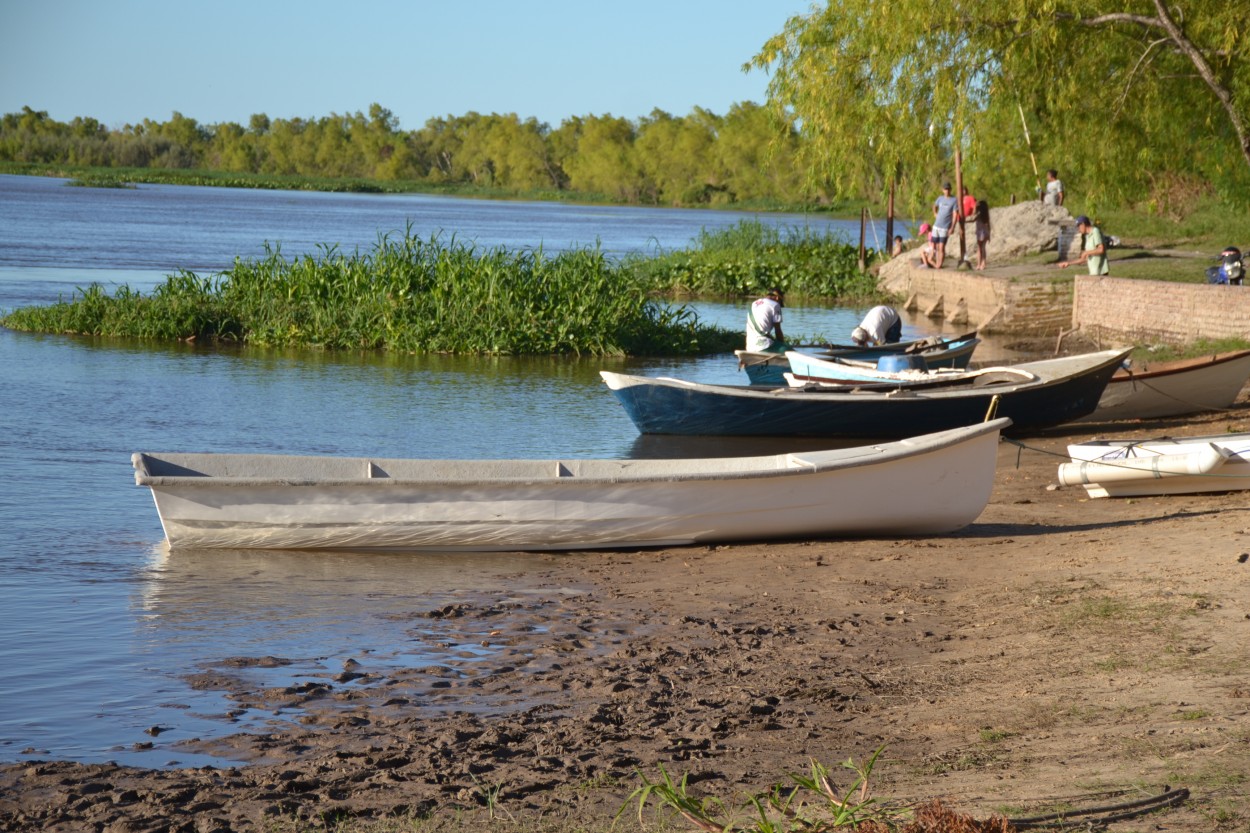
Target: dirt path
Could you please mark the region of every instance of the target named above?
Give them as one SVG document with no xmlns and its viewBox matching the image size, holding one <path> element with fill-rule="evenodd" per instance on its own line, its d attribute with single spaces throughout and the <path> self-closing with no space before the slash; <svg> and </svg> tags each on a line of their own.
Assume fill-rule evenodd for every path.
<svg viewBox="0 0 1250 833">
<path fill-rule="evenodd" d="M 729 799 L 805 770 L 812 757 L 832 766 L 886 747 L 873 779 L 877 795 L 908 800 L 936 798 L 978 816 L 1105 804 L 1184 786 L 1193 796 L 1184 806 L 1112 830 L 1250 830 L 1250 502 L 1245 494 L 1088 501 L 1081 490 L 1051 488 L 1065 442 L 1099 433 L 1092 425 L 1002 446 L 992 502 L 977 523 L 956 536 L 917 540 L 827 541 L 543 557 L 537 582 L 552 592 L 521 603 L 507 598 L 413 613 L 414 635 L 437 623 L 442 639 L 484 640 L 501 649 L 494 660 L 399 671 L 356 666 L 288 690 L 248 690 L 224 668 L 192 683 L 224 688 L 242 709 L 283 709 L 285 721 L 269 733 L 187 746 L 256 760 L 246 767 L 157 771 L 55 762 L 13 764 L 0 769 L 0 830 L 229 830 L 336 813 L 373 817 L 489 803 L 522 819 L 591 819 L 602 830 L 638 782 L 635 771 L 689 773 L 696 789 Z M 1115 436 L 1250 431 L 1250 407 L 1243 398 L 1235 411 L 1135 430 L 1113 425 Z"/>
</svg>

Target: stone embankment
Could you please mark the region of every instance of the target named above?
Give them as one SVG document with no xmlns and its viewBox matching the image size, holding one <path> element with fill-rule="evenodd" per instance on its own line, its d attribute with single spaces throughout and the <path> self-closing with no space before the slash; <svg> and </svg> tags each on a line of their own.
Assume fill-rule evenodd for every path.
<svg viewBox="0 0 1250 833">
<path fill-rule="evenodd" d="M 906 299 L 903 307 L 958 329 L 1025 337 L 1051 337 L 1078 330 L 1086 340 L 1109 346 L 1135 344 L 1183 344 L 1202 339 L 1250 338 L 1250 288 L 1087 275 L 1080 267 L 1060 271 L 1049 264 L 1023 264 L 1020 258 L 1052 251 L 1058 263 L 1061 244 L 1066 249 L 1075 236 L 1073 218 L 1067 209 L 1029 202 L 991 210 L 991 239 L 987 249 L 988 269 L 974 272 L 969 262 L 961 262 L 958 232 L 947 244 L 947 258 L 943 270 L 924 268 L 915 247 L 880 267 L 880 287 Z M 976 261 L 975 231 L 968 225 L 963 250 L 967 261 Z"/>
</svg>

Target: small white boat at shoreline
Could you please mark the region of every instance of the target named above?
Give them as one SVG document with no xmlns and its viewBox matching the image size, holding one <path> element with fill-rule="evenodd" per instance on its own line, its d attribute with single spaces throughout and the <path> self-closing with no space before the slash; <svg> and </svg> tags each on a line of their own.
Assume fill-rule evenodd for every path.
<svg viewBox="0 0 1250 833">
<path fill-rule="evenodd" d="M 876 445 L 756 457 L 648 460 L 414 460 L 235 454 L 137 453 L 132 456 L 136 485 L 150 487 L 170 548 L 366 549 L 450 551 L 512 551 L 623 548 L 812 537 L 906 536 L 950 533 L 972 522 L 985 508 L 993 483 L 999 433 L 1011 420 L 997 420 Z"/>
<path fill-rule="evenodd" d="M 1250 433 L 1134 440 L 1099 439 L 1068 445 L 1068 453 L 1072 461 L 1058 466 L 1059 484 L 1066 486 L 1083 486 L 1091 498 L 1125 497 L 1235 491 L 1250 489 Z"/>
</svg>

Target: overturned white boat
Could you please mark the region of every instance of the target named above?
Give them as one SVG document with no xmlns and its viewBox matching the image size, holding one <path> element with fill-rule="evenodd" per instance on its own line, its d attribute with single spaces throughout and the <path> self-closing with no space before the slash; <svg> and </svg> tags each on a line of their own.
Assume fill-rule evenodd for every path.
<svg viewBox="0 0 1250 833">
<path fill-rule="evenodd" d="M 876 445 L 755 457 L 646 460 L 414 460 L 233 454 L 137 453 L 132 457 L 137 485 L 150 487 L 169 545 L 174 548 L 371 549 L 454 551 L 508 551 L 638 547 L 787 538 L 919 535 L 949 533 L 971 523 L 985 508 L 993 483 L 999 433 L 1011 420 L 998 420 Z"/>
<path fill-rule="evenodd" d="M 1059 466 L 1058 477 L 1062 486 L 1084 486 L 1090 497 L 1123 497 L 1233 491 L 1250 489 L 1250 432 L 1196 437 L 1137 440 L 1101 439 L 1067 446 L 1072 461 Z"/>
</svg>

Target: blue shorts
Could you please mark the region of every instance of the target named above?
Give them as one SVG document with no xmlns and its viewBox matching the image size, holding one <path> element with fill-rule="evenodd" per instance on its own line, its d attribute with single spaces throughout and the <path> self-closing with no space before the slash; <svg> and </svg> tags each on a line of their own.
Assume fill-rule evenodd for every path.
<svg viewBox="0 0 1250 833">
<path fill-rule="evenodd" d="M 943 244 L 948 241 L 949 235 L 939 235 L 935 234 L 930 236 L 930 242 L 934 244 Z"/>
</svg>

